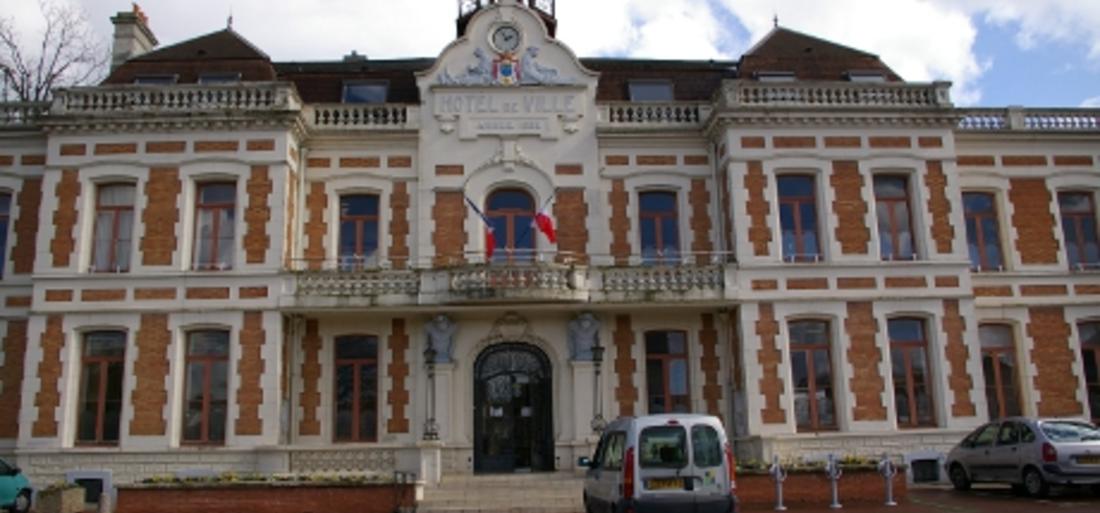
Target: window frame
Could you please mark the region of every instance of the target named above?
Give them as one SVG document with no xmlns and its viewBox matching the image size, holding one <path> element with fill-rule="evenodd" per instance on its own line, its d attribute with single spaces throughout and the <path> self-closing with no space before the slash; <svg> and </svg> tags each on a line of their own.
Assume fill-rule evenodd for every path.
<svg viewBox="0 0 1100 513">
<path fill-rule="evenodd" d="M 385 104 L 390 100 L 390 80 L 368 79 L 361 80 L 356 79 L 354 80 L 346 80 L 341 83 L 341 103 L 346 104 L 373 105 L 381 105 Z M 356 86 L 381 86 L 383 89 L 383 98 L 381 102 L 367 101 L 349 101 L 348 96 L 349 91 Z"/>
<path fill-rule="evenodd" d="M 814 263 L 822 261 L 821 235 L 817 199 L 817 176 L 813 174 L 797 173 L 780 174 L 776 178 L 777 200 L 780 216 L 780 238 L 782 249 L 786 250 L 787 245 L 785 240 L 787 231 L 783 223 L 782 209 L 784 205 L 790 205 L 794 224 L 792 228 L 795 244 L 795 253 L 791 255 L 783 254 L 784 262 Z M 801 206 L 810 204 L 814 212 L 814 221 L 812 229 L 815 247 L 811 253 L 805 250 L 803 242 L 803 235 L 806 231 L 803 227 L 802 211 Z M 794 195 L 784 196 L 781 184 L 785 179 L 802 179 L 809 180 L 811 188 L 810 195 Z"/>
<path fill-rule="evenodd" d="M 839 429 L 839 420 L 837 414 L 835 375 L 833 371 L 832 350 L 833 340 L 830 321 L 821 319 L 793 319 L 788 322 L 788 331 L 792 386 L 792 391 L 797 391 L 798 386 L 795 380 L 793 367 L 795 359 L 800 352 L 805 359 L 807 375 L 810 423 L 809 425 L 799 423 L 795 414 L 796 432 L 812 432 L 835 431 Z M 833 424 L 820 423 L 820 409 L 817 398 L 817 386 L 815 362 L 814 355 L 819 351 L 825 352 L 831 391 Z M 796 342 L 793 334 L 795 331 L 792 326 L 801 323 L 822 325 L 827 339 L 824 343 L 808 343 Z"/>
<path fill-rule="evenodd" d="M 377 263 L 382 247 L 381 241 L 382 237 L 381 211 L 382 207 L 382 195 L 374 192 L 349 192 L 340 194 L 338 198 L 337 243 L 336 248 L 339 265 L 342 269 L 346 268 L 359 269 L 368 267 L 368 256 L 370 256 Z M 351 199 L 357 197 L 374 197 L 378 211 L 374 214 L 358 215 L 345 215 L 343 205 L 345 199 Z M 344 246 L 343 233 L 343 226 L 344 222 L 355 222 L 355 248 L 353 254 L 343 254 L 342 250 Z M 368 255 L 365 252 L 365 241 L 363 235 L 363 230 L 367 224 L 372 222 L 375 224 L 376 241 L 372 253 Z"/>
<path fill-rule="evenodd" d="M 962 191 L 963 200 L 964 222 L 967 234 L 968 254 L 970 244 L 975 244 L 978 250 L 978 262 L 971 261 L 971 270 L 977 272 L 1005 271 L 1006 267 L 1006 257 L 1001 230 L 1000 210 L 997 193 L 986 191 Z M 996 244 L 999 249 L 1001 262 L 997 265 L 990 265 L 986 250 L 986 239 L 989 235 L 983 227 L 983 221 L 991 219 L 995 222 L 995 230 L 992 235 L 996 237 Z M 967 196 L 983 196 L 988 198 L 992 208 L 990 212 L 982 212 L 976 213 L 967 208 Z M 971 233 L 969 228 L 972 220 L 977 232 Z M 973 235 L 977 240 L 971 241 Z"/>
<path fill-rule="evenodd" d="M 127 273 L 131 270 L 133 251 L 134 234 L 136 215 L 137 185 L 131 182 L 108 182 L 95 185 L 95 212 L 93 218 L 91 263 L 90 267 L 94 273 Z M 111 212 L 112 216 L 111 225 L 111 234 L 108 258 L 108 267 L 104 269 L 99 269 L 96 264 L 98 260 L 96 250 L 99 231 L 101 228 L 98 221 L 100 213 Z M 127 212 L 131 214 L 130 225 L 128 265 L 124 268 L 118 267 L 118 257 L 116 251 L 120 235 L 119 225 L 121 216 Z M 131 203 L 127 206 L 106 206 L 101 203 L 101 190 L 109 187 L 128 187 L 132 188 Z"/>
<path fill-rule="evenodd" d="M 879 244 L 880 260 L 885 261 L 914 261 L 919 259 L 919 251 L 915 227 L 913 204 L 912 175 L 907 173 L 875 173 L 872 178 L 872 190 L 875 202 L 876 222 L 876 227 L 880 240 Z M 909 242 L 911 253 L 907 258 L 901 258 L 898 253 L 901 239 L 900 223 L 896 220 L 894 205 L 901 203 L 905 207 L 908 219 L 908 226 Z M 880 179 L 902 179 L 906 183 L 904 188 L 905 194 L 901 197 L 879 197 L 874 183 Z M 891 241 L 891 255 L 883 254 L 882 239 L 885 234 L 882 229 L 882 220 L 878 217 L 879 203 L 886 203 L 892 206 L 888 210 L 889 215 L 888 222 L 890 229 L 888 233 Z"/>
<path fill-rule="evenodd" d="M 516 187 L 503 187 L 492 190 L 486 197 L 484 208 L 485 217 L 492 223 L 495 219 L 504 218 L 505 229 L 503 234 L 494 229 L 493 234 L 495 241 L 498 245 L 495 249 L 491 263 L 513 264 L 534 262 L 538 249 L 538 239 L 534 225 L 537 208 L 534 195 L 522 188 Z M 495 196 L 517 192 L 528 199 L 531 206 L 530 210 L 514 208 L 489 208 Z M 519 233 L 523 226 L 518 226 L 517 219 L 524 216 L 529 216 L 532 224 L 527 226 L 525 232 Z M 524 236 L 529 237 L 531 243 L 529 248 L 517 248 L 516 243 L 518 238 L 523 240 Z"/>
<path fill-rule="evenodd" d="M 674 329 L 657 329 L 653 330 L 646 330 L 643 335 L 643 342 L 645 346 L 646 380 L 646 412 L 652 414 L 649 410 L 653 401 L 652 386 L 648 378 L 648 366 L 651 361 L 659 362 L 661 367 L 662 381 L 663 413 L 691 413 L 692 407 L 691 371 L 689 353 L 690 340 L 686 330 Z M 682 353 L 668 353 L 654 353 L 649 351 L 647 342 L 650 334 L 665 334 L 667 348 L 668 334 L 677 333 L 683 337 L 684 348 Z M 684 389 L 687 394 L 675 396 L 685 398 L 686 410 L 682 412 L 674 410 L 674 405 L 671 380 L 671 369 L 673 361 L 682 361 L 684 365 Z"/>
<path fill-rule="evenodd" d="M 218 328 L 188 330 L 186 331 L 184 353 L 183 413 L 181 419 L 183 424 L 180 435 L 180 445 L 199 446 L 206 445 L 210 446 L 225 445 L 229 432 L 229 414 L 230 394 L 229 379 L 232 373 L 230 358 L 232 343 L 232 334 L 230 330 Z M 210 435 L 213 388 L 212 384 L 213 366 L 219 362 L 224 362 L 226 374 L 225 407 L 225 425 L 222 432 L 224 437 L 219 440 L 211 439 Z M 200 414 L 200 439 L 187 439 L 186 424 L 189 406 L 187 392 L 190 387 L 191 364 L 203 365 L 202 408 Z M 201 333 L 211 333 L 213 332 L 224 334 L 225 352 L 221 355 L 202 355 L 192 354 L 191 346 L 192 336 Z"/>
<path fill-rule="evenodd" d="M 381 337 L 369 334 L 345 334 L 333 338 L 333 401 L 332 406 L 333 426 L 332 437 L 333 443 L 343 444 L 354 443 L 373 443 L 379 441 L 379 426 L 382 414 L 379 406 L 381 385 L 380 368 Z M 375 370 L 374 399 L 374 419 L 373 438 L 363 438 L 360 434 L 361 430 L 360 421 L 363 388 L 361 384 L 361 369 L 366 366 L 373 366 Z M 340 412 L 338 404 L 338 394 L 339 372 L 340 368 L 351 366 L 353 378 L 350 438 L 340 438 L 339 431 L 339 420 Z M 340 358 L 339 353 L 340 342 L 355 339 L 373 339 L 375 350 L 373 358 Z"/>
<path fill-rule="evenodd" d="M 1098 224 L 1095 192 L 1090 190 L 1074 189 L 1058 190 L 1057 198 L 1059 209 L 1059 218 L 1062 228 L 1067 263 L 1071 270 L 1092 269 L 1100 269 L 1100 254 L 1095 261 L 1088 261 L 1085 247 L 1082 243 L 1085 239 L 1086 233 L 1083 223 L 1087 220 L 1091 220 L 1093 225 L 1092 236 L 1097 245 L 1100 246 L 1100 228 Z M 1066 212 L 1062 207 L 1062 196 L 1080 196 L 1086 198 L 1089 209 L 1087 212 Z M 1077 249 L 1077 262 L 1073 263 L 1070 252 L 1068 235 L 1070 231 L 1067 221 L 1072 221 Z"/>
<path fill-rule="evenodd" d="M 979 351 L 982 359 L 983 377 L 988 380 L 989 376 L 984 376 L 985 362 L 985 357 L 994 357 L 994 366 L 993 387 L 996 393 L 998 415 L 994 417 L 990 411 L 990 419 L 1002 419 L 1012 416 L 1007 413 L 1006 403 L 1007 395 L 1005 388 L 998 357 L 1006 354 L 1011 360 L 1014 368 L 1018 368 L 1018 362 L 1016 356 L 1016 335 L 1012 325 L 1005 323 L 989 322 L 979 324 Z M 981 337 L 982 328 L 994 328 L 1006 329 L 1010 336 L 1010 345 L 1006 346 L 991 344 Z M 1023 404 L 1019 376 L 1012 376 L 1015 390 L 1014 400 L 1018 413 L 1023 415 Z M 986 381 L 982 383 L 986 390 L 987 406 L 991 410 L 994 406 L 988 402 L 990 384 Z"/>
<path fill-rule="evenodd" d="M 128 339 L 126 330 L 106 329 L 85 332 L 81 333 L 80 358 L 79 397 L 77 417 L 77 424 L 74 444 L 78 446 L 105 446 L 109 447 L 118 446 L 122 437 L 122 411 L 125 401 L 125 393 L 124 388 L 126 374 L 125 370 Z M 119 387 L 120 391 L 118 439 L 112 441 L 103 439 L 106 423 L 105 419 L 109 371 L 111 364 L 121 364 L 123 368 L 120 377 Z M 94 365 L 98 368 L 99 376 L 97 388 L 95 423 L 95 436 L 93 440 L 81 439 L 81 428 L 84 411 L 83 405 L 87 403 L 87 390 L 85 377 L 88 371 L 89 367 Z M 90 336 L 108 333 L 121 336 L 122 346 L 122 351 L 120 355 L 100 356 L 93 356 L 88 354 L 88 345 Z"/>
<path fill-rule="evenodd" d="M 682 228 L 680 224 L 680 191 L 673 189 L 647 189 L 637 191 L 638 238 L 640 251 L 643 264 L 657 265 L 668 264 L 677 265 L 683 260 L 683 242 L 681 236 Z M 648 211 L 644 209 L 644 197 L 648 195 L 664 195 L 671 196 L 673 208 L 671 211 Z M 675 240 L 675 255 L 671 256 L 665 255 L 663 250 L 665 234 L 663 232 L 662 221 L 669 218 L 673 221 L 672 225 L 676 227 Z M 642 223 L 647 219 L 652 219 L 654 226 L 654 242 L 652 256 L 647 255 L 646 248 L 645 231 Z"/>
<path fill-rule="evenodd" d="M 897 348 L 902 350 L 903 363 L 905 370 L 904 380 L 908 405 L 909 422 L 903 424 L 900 418 L 900 410 L 895 402 L 895 418 L 898 428 L 916 428 L 937 427 L 935 384 L 932 374 L 931 359 L 931 350 L 928 332 L 929 320 L 921 317 L 907 316 L 900 316 L 887 319 L 887 335 L 891 357 L 891 370 L 892 378 L 891 389 L 892 395 L 896 396 L 896 390 L 898 383 L 898 376 L 893 375 L 893 350 Z M 907 349 L 921 348 L 924 356 L 924 382 L 922 386 L 926 387 L 929 400 L 929 419 L 920 419 L 916 397 L 916 385 L 913 376 L 913 365 Z M 894 340 L 890 334 L 889 323 L 897 321 L 917 321 L 921 327 L 921 340 Z"/>
<path fill-rule="evenodd" d="M 197 271 L 224 271 L 233 269 L 235 264 L 237 248 L 237 183 L 231 180 L 209 180 L 195 183 L 194 214 L 192 248 L 192 262 L 191 269 Z M 231 215 L 230 229 L 233 248 L 229 262 L 217 262 L 220 251 L 220 237 L 218 236 L 221 223 L 220 216 L 215 214 L 221 211 L 228 211 Z M 201 215 L 202 211 L 211 211 L 215 213 L 212 217 L 212 241 L 209 247 L 210 257 L 209 263 L 203 264 L 198 261 L 201 244 L 200 243 Z M 225 203 L 202 204 L 202 190 L 206 187 L 216 187 L 219 186 L 230 186 L 234 191 L 232 203 Z"/>
<path fill-rule="evenodd" d="M 1086 394 L 1086 405 L 1090 410 L 1092 422 L 1100 426 L 1100 408 L 1096 409 L 1091 408 L 1093 394 L 1100 398 L 1100 319 L 1087 319 L 1078 322 L 1076 326 L 1082 361 L 1082 371 Z M 1096 381 L 1090 383 L 1085 367 L 1085 360 L 1090 357 L 1085 353 L 1091 353 L 1091 358 L 1097 370 Z M 1098 340 L 1090 341 L 1084 339 L 1083 329 L 1086 325 L 1094 329 L 1098 335 Z M 1100 399 L 1096 399 L 1099 404 Z"/>
</svg>

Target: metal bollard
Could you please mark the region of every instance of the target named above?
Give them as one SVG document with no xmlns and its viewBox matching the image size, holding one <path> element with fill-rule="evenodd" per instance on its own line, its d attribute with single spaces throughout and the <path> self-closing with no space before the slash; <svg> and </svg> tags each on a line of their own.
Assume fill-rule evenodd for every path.
<svg viewBox="0 0 1100 513">
<path fill-rule="evenodd" d="M 833 454 L 829 454 L 826 469 L 827 478 L 830 480 L 831 488 L 832 502 L 829 507 L 832 509 L 840 509 L 844 506 L 840 505 L 839 499 L 838 482 L 843 474 L 835 457 Z"/>
<path fill-rule="evenodd" d="M 784 511 L 787 509 L 783 503 L 783 483 L 787 477 L 787 473 L 780 464 L 778 455 L 773 455 L 773 462 L 769 469 L 769 472 L 775 481 L 776 503 L 774 510 L 779 511 Z"/>
<path fill-rule="evenodd" d="M 888 455 L 884 453 L 881 461 L 878 466 L 878 470 L 885 480 L 885 506 L 897 506 L 897 502 L 893 498 L 893 478 L 897 473 L 897 469 Z"/>
</svg>

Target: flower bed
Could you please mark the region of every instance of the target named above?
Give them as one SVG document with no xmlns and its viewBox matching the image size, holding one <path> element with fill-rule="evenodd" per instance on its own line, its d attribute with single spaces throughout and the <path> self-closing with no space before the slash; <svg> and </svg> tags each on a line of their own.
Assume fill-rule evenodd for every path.
<svg viewBox="0 0 1100 513">
<path fill-rule="evenodd" d="M 824 507 L 831 503 L 831 484 L 822 467 L 818 466 L 791 467 L 783 484 L 784 504 L 789 507 L 806 506 Z M 839 481 L 839 502 L 844 505 L 882 505 L 885 499 L 885 481 L 874 465 L 841 465 L 843 473 Z M 773 506 L 775 502 L 775 482 L 765 469 L 741 469 L 737 475 L 737 495 L 743 507 Z M 899 469 L 893 480 L 894 500 L 900 503 L 908 496 L 904 469 Z"/>
<path fill-rule="evenodd" d="M 415 504 L 415 488 L 413 483 L 397 483 L 387 480 L 359 476 L 321 477 L 262 477 L 242 478 L 221 476 L 217 478 L 199 478 L 193 479 L 155 478 L 140 484 L 119 486 L 115 513 L 236 513 L 245 511 L 259 513 L 284 513 L 290 511 L 307 511 L 331 513 L 391 513 L 400 507 L 409 508 Z"/>
</svg>

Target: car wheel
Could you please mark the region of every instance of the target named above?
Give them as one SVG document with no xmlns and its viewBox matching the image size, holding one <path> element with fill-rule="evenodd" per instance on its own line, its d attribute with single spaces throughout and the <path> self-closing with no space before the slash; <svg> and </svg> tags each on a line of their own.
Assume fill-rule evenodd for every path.
<svg viewBox="0 0 1100 513">
<path fill-rule="evenodd" d="M 1024 485 L 1019 483 L 1015 483 L 1011 485 L 1012 492 L 1017 495 L 1026 495 L 1027 491 Z"/>
<path fill-rule="evenodd" d="M 1096 484 L 1091 486 L 1091 490 L 1093 494 L 1099 497 L 1100 497 L 1100 484 Z"/>
<path fill-rule="evenodd" d="M 971 482 L 965 470 L 961 464 L 955 463 L 950 467 L 949 478 L 955 490 L 961 491 L 965 491 L 969 490 L 971 486 Z"/>
<path fill-rule="evenodd" d="M 31 501 L 31 492 L 28 490 L 22 490 L 16 498 L 11 509 L 11 513 L 27 513 L 30 511 Z"/>
<path fill-rule="evenodd" d="M 1023 485 L 1027 494 L 1032 497 L 1041 498 L 1046 496 L 1049 492 L 1049 485 L 1045 480 L 1037 469 L 1032 466 L 1024 470 L 1023 479 Z"/>
</svg>

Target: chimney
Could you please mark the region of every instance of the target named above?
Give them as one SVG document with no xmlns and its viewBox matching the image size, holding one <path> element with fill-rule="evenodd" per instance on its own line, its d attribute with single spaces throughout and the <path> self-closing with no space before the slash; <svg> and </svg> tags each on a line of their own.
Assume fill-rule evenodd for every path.
<svg viewBox="0 0 1100 513">
<path fill-rule="evenodd" d="M 154 48 L 158 42 L 148 25 L 148 18 L 135 2 L 131 11 L 118 12 L 111 20 L 114 26 L 114 37 L 112 51 L 111 69 L 113 70 L 128 60 L 148 52 Z"/>
</svg>

